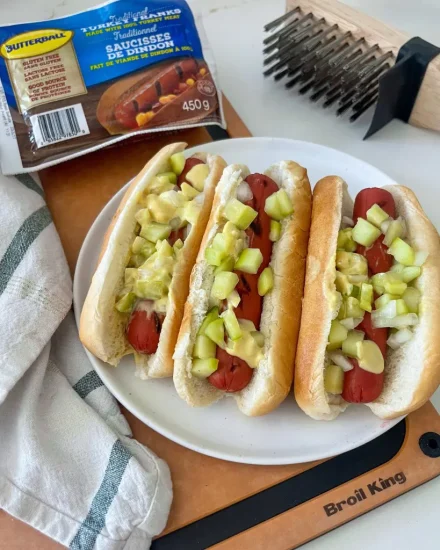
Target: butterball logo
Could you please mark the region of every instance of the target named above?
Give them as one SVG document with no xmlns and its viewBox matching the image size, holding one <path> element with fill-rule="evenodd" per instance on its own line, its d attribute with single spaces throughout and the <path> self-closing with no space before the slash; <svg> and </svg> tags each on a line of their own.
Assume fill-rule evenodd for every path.
<svg viewBox="0 0 440 550">
<path fill-rule="evenodd" d="M 368 483 L 366 487 L 355 489 L 354 493 L 350 495 L 344 500 L 329 503 L 323 506 L 324 511 L 328 517 L 339 513 L 346 509 L 356 505 L 370 497 L 387 490 L 394 485 L 399 484 L 399 485 L 404 484 L 407 480 L 405 475 L 402 471 L 388 478 L 379 478 L 378 480 Z"/>
<path fill-rule="evenodd" d="M 0 54 L 7 59 L 21 59 L 33 57 L 46 54 L 58 49 L 66 44 L 72 39 L 73 35 L 72 31 L 57 29 L 41 29 L 43 30 L 32 31 L 13 36 L 1 45 L 0 50 Z"/>
</svg>

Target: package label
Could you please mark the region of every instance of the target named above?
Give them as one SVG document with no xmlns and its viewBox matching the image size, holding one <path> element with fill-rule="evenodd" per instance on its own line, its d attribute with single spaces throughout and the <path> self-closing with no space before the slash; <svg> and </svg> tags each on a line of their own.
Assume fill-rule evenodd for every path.
<svg viewBox="0 0 440 550">
<path fill-rule="evenodd" d="M 4 135 L 0 140 L 0 152 L 3 172 L 8 173 L 37 169 L 107 145 L 133 135 L 210 124 L 224 125 L 219 91 L 216 82 L 215 66 L 207 42 L 202 43 L 192 12 L 184 0 L 120 0 L 74 15 L 50 21 L 0 27 L 0 77 L 3 99 L 0 103 L 0 110 L 9 109 L 0 119 L 3 123 Z M 12 147 L 12 139 L 16 140 L 14 156 L 8 154 Z"/>
</svg>

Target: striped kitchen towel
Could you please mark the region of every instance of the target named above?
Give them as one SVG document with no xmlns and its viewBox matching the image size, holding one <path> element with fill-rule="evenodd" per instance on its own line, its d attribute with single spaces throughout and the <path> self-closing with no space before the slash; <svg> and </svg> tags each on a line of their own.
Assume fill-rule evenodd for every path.
<svg viewBox="0 0 440 550">
<path fill-rule="evenodd" d="M 167 465 L 144 446 L 132 439 L 130 429 L 114 400 L 93 370 L 79 341 L 71 309 L 72 295 L 71 280 L 63 251 L 40 187 L 28 174 L 17 179 L 0 176 L 0 507 L 68 547 L 77 550 L 147 549 L 153 537 L 161 532 L 166 524 L 172 497 L 171 479 Z"/>
</svg>

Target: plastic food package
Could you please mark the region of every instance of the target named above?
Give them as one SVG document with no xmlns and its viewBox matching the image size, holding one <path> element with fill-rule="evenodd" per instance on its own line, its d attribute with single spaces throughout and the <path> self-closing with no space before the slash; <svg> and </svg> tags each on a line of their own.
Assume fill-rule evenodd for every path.
<svg viewBox="0 0 440 550">
<path fill-rule="evenodd" d="M 216 80 L 215 64 L 202 29 L 184 0 L 119 0 L 69 16 L 48 21 L 0 27 L 0 153 L 2 172 L 7 175 L 41 169 L 131 137 L 161 131 L 213 124 L 224 126 L 220 92 Z"/>
</svg>

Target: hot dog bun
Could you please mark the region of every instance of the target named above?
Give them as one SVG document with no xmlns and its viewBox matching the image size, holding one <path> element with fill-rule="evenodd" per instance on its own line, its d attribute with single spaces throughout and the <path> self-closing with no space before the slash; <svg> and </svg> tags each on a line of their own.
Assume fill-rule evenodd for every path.
<svg viewBox="0 0 440 550">
<path fill-rule="evenodd" d="M 87 349 L 103 361 L 116 366 L 122 357 L 133 352 L 125 336 L 126 319 L 114 309 L 115 299 L 123 286 L 124 272 L 131 245 L 135 236 L 135 213 L 139 207 L 137 201 L 139 196 L 147 187 L 156 174 L 169 170 L 169 159 L 172 154 L 182 151 L 186 148 L 187 143 L 175 143 L 165 147 L 154 156 L 134 179 L 128 188 L 114 216 L 105 236 L 97 267 L 81 313 L 80 324 L 80 339 Z M 184 251 L 175 268 L 169 292 L 169 304 L 161 332 L 157 352 L 150 356 L 136 354 L 135 358 L 141 379 L 172 376 L 173 366 L 172 355 L 182 318 L 184 305 L 188 289 L 189 276 L 197 254 L 210 213 L 216 185 L 226 164 L 220 156 L 201 153 L 195 155 L 208 164 L 210 171 L 205 183 L 204 192 L 204 201 L 197 222 L 192 228 L 184 243 Z"/>
<path fill-rule="evenodd" d="M 335 283 L 337 238 L 342 216 L 352 217 L 353 207 L 345 182 L 340 177 L 328 176 L 319 181 L 314 189 L 312 219 L 307 261 L 305 289 L 295 368 L 294 392 L 298 405 L 312 418 L 330 420 L 338 416 L 349 405 L 339 396 L 327 394 L 324 389 L 324 358 L 331 321 L 336 317 L 338 304 Z M 440 342 L 436 336 L 440 331 L 440 247 L 438 233 L 426 216 L 412 191 L 404 186 L 397 185 L 384 188 L 394 196 L 396 213 L 405 219 L 408 241 L 417 249 L 430 253 L 423 267 L 422 275 L 418 279 L 416 285 L 422 292 L 419 323 L 415 328 L 413 338 L 396 351 L 388 347 L 385 365 L 385 378 L 383 391 L 377 400 L 366 405 L 379 417 L 389 419 L 405 415 L 420 407 L 429 399 L 440 383 Z"/>
<path fill-rule="evenodd" d="M 271 166 L 265 173 L 289 193 L 294 209 L 294 214 L 283 229 L 281 238 L 273 247 L 271 262 L 275 277 L 275 285 L 272 291 L 264 298 L 260 329 L 265 338 L 264 358 L 254 372 L 250 384 L 243 390 L 233 394 L 241 411 L 250 416 L 266 414 L 277 407 L 289 393 L 293 377 L 293 367 L 299 326 L 311 208 L 311 190 L 306 170 L 293 161 L 283 161 Z M 213 207 L 197 259 L 191 274 L 190 290 L 175 352 L 174 384 L 178 393 L 190 406 L 204 406 L 214 403 L 226 394 L 212 386 L 208 381 L 191 376 L 192 352 L 197 332 L 208 309 L 209 297 L 213 279 L 212 269 L 205 261 L 204 252 L 218 231 L 221 212 L 227 201 L 236 196 L 238 184 L 250 174 L 248 168 L 240 165 L 231 165 L 226 168 L 216 190 Z"/>
</svg>

